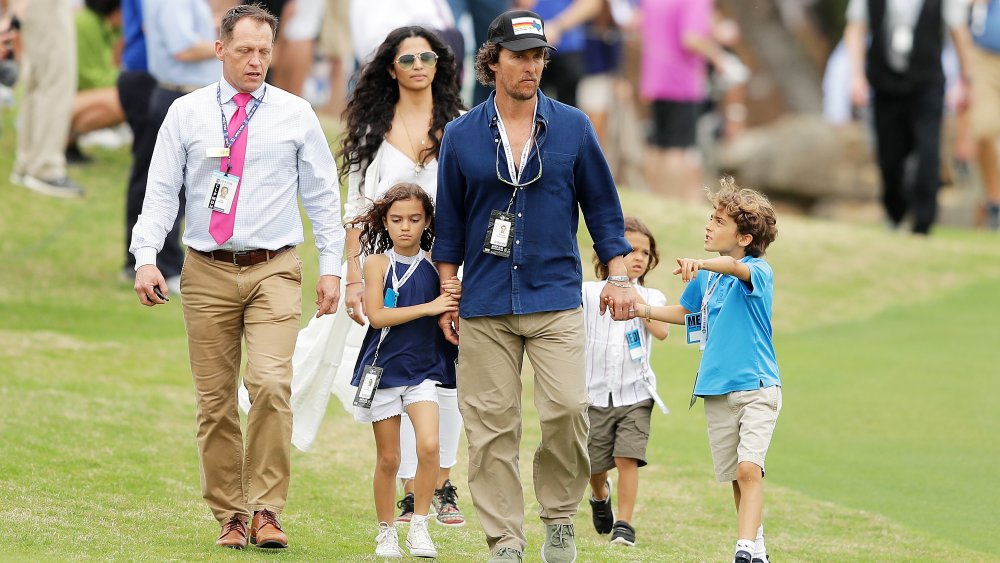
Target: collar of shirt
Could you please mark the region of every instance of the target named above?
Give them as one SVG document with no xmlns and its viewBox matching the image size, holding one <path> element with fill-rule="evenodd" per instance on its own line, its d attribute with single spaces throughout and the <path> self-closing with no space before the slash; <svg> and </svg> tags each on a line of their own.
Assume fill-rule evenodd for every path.
<svg viewBox="0 0 1000 563">
<path fill-rule="evenodd" d="M 233 98 L 239 91 L 234 87 L 223 77 L 219 81 L 220 100 L 221 99 L 224 105 L 231 103 L 234 103 Z M 261 87 L 250 93 L 253 98 L 261 103 L 266 103 L 266 100 L 262 96 L 267 84 L 262 83 Z"/>
</svg>

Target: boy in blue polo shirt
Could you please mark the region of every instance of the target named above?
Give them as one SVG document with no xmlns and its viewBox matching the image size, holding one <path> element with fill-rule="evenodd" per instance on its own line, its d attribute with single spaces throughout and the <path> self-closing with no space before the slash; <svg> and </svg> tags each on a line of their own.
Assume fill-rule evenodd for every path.
<svg viewBox="0 0 1000 563">
<path fill-rule="evenodd" d="M 734 563 L 765 563 L 767 559 L 763 536 L 762 515 L 765 457 L 781 406 L 781 383 L 772 340 L 773 271 L 762 257 L 777 233 L 774 209 L 765 196 L 753 190 L 738 187 L 731 178 L 723 178 L 720 192 L 709 195 L 714 210 L 705 229 L 704 249 L 720 255 L 710 259 L 677 258 L 678 267 L 674 271 L 687 285 L 678 305 L 659 307 L 638 305 L 633 316 L 685 325 L 689 343 L 698 343 L 703 353 L 692 396 L 692 406 L 696 397 L 704 398 L 709 440 L 717 479 L 721 482 L 731 482 L 738 514 L 738 534 Z"/>
</svg>

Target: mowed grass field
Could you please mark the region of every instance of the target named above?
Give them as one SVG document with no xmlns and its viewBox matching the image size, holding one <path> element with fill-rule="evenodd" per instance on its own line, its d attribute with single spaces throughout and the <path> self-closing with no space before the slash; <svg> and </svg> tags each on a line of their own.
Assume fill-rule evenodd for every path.
<svg viewBox="0 0 1000 563">
<path fill-rule="evenodd" d="M 85 201 L 64 201 L 42 197 L 7 183 L 13 152 L 12 129 L 0 137 L 0 467 L 1 560 L 204 560 L 373 561 L 374 512 L 370 497 L 374 446 L 370 431 L 333 403 L 312 453 L 295 452 L 289 506 L 282 520 L 293 546 L 278 553 L 220 551 L 212 545 L 218 530 L 200 496 L 195 439 L 195 411 L 179 297 L 154 310 L 139 306 L 130 286 L 116 279 L 123 260 L 124 185 L 129 161 L 127 151 L 93 151 L 98 162 L 72 173 L 89 191 Z M 996 535 L 1000 501 L 997 467 L 1000 462 L 1000 377 L 1000 236 L 942 229 L 928 240 L 884 232 L 881 228 L 832 223 L 779 215 L 779 236 L 768 255 L 776 273 L 775 334 L 784 387 L 784 406 L 768 460 L 765 515 L 769 550 L 774 561 L 1000 561 Z M 679 330 L 653 352 L 661 391 L 673 414 L 655 414 L 648 467 L 642 470 L 635 550 L 612 549 L 591 529 L 589 508 L 584 502 L 576 524 L 580 561 L 730 561 L 736 526 L 729 485 L 714 483 L 700 403 L 692 410 L 685 408 L 699 353 L 681 343 Z M 675 256 L 702 256 L 701 239 L 708 206 L 687 206 L 623 190 L 623 206 L 652 225 L 664 261 L 649 280 L 675 301 L 683 287 L 670 273 Z M 465 483 L 466 459 L 463 451 L 453 475 L 470 524 L 458 529 L 431 528 L 443 561 L 483 561 L 487 554 Z M 528 561 L 537 561 L 542 536 L 531 486 L 531 456 L 539 436 L 528 384 L 521 457 L 529 535 Z M 307 268 L 303 303 L 314 302 L 315 250 L 310 241 L 300 247 Z M 581 222 L 584 261 L 591 256 Z"/>
</svg>

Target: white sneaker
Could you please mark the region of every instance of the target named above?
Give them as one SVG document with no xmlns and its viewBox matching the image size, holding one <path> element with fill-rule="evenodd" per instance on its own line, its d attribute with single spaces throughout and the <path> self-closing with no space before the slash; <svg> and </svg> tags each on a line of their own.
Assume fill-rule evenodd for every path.
<svg viewBox="0 0 1000 563">
<path fill-rule="evenodd" d="M 428 522 L 429 516 L 420 516 L 415 514 L 412 518 L 410 523 L 410 527 L 407 535 L 406 544 L 410 552 L 411 556 L 416 557 L 433 558 L 437 558 L 437 551 L 431 538 L 428 531 Z"/>
<path fill-rule="evenodd" d="M 84 198 L 84 189 L 78 185 L 67 177 L 53 180 L 45 180 L 28 175 L 19 175 L 11 173 L 10 182 L 19 185 L 38 193 L 52 197 L 73 199 L 71 198 Z"/>
<path fill-rule="evenodd" d="M 375 556 L 383 558 L 402 558 L 402 554 L 399 545 L 397 532 L 395 527 L 390 526 L 384 522 L 379 522 L 379 532 L 376 538 L 376 544 Z"/>
</svg>

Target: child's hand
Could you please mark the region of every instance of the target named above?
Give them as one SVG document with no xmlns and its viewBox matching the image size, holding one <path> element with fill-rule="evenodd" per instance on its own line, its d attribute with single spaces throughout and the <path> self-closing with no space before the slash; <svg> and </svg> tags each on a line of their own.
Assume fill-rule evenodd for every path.
<svg viewBox="0 0 1000 563">
<path fill-rule="evenodd" d="M 449 279 L 443 280 L 441 283 L 441 289 L 442 293 L 446 293 L 452 295 L 456 300 L 460 300 L 461 296 L 461 282 L 455 275 Z"/>
<path fill-rule="evenodd" d="M 427 304 L 428 306 L 427 316 L 434 316 L 449 312 L 458 310 L 458 301 L 451 293 L 442 293 L 433 301 Z"/>
<path fill-rule="evenodd" d="M 703 260 L 686 258 L 678 258 L 677 261 L 679 267 L 674 270 L 672 274 L 676 275 L 681 274 L 683 283 L 687 283 L 696 277 L 698 272 L 703 266 Z"/>
</svg>

